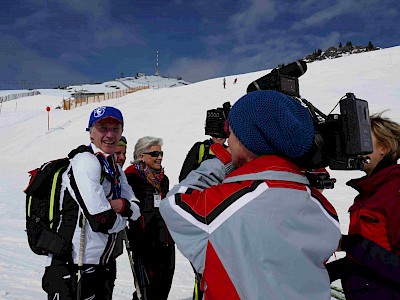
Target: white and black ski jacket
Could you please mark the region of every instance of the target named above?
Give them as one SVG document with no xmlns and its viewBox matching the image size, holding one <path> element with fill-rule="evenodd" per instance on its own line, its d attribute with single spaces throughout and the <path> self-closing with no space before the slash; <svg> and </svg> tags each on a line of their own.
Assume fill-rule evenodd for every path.
<svg viewBox="0 0 400 300">
<path fill-rule="evenodd" d="M 57 230 L 60 235 L 68 241 L 72 241 L 72 260 L 76 265 L 79 259 L 80 239 L 82 224 L 82 215 L 86 217 L 85 224 L 84 254 L 83 261 L 84 264 L 104 265 L 108 262 L 115 244 L 117 233 L 125 228 L 128 218 L 114 212 L 109 202 L 114 198 L 113 193 L 113 183 L 104 176 L 104 170 L 102 165 L 96 156 L 89 152 L 77 153 L 74 157 L 73 157 L 67 170 L 63 173 L 60 197 L 61 219 Z M 119 171 L 119 176 L 118 180 L 121 188 L 121 198 L 127 199 L 130 203 L 130 209 L 132 212 L 130 219 L 135 220 L 140 216 L 139 202 L 127 181 L 125 174 L 119 166 L 115 164 Z M 92 144 L 91 143 L 91 147 L 94 153 L 100 153 L 105 157 L 109 156 Z M 46 264 L 47 266 L 52 264 L 52 255 L 50 254 Z"/>
</svg>

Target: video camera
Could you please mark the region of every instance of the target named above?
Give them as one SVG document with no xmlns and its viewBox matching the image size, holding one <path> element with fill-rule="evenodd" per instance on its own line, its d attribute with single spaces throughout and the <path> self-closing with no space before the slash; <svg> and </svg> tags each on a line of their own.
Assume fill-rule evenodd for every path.
<svg viewBox="0 0 400 300">
<path fill-rule="evenodd" d="M 273 69 L 270 73 L 254 81 L 249 85 L 247 89 L 247 93 L 258 90 L 274 90 L 279 91 L 288 95 L 296 97 L 300 97 L 298 77 L 304 74 L 307 70 L 307 66 L 305 62 L 301 60 L 298 60 L 280 68 Z"/>
<path fill-rule="evenodd" d="M 307 169 L 312 169 L 323 168 L 328 166 L 333 170 L 361 170 L 364 164 L 369 160 L 361 156 L 373 152 L 369 114 L 368 106 L 368 102 L 364 100 L 356 98 L 353 93 L 348 93 L 339 101 L 340 107 L 340 114 L 331 114 L 325 115 L 308 101 L 300 96 L 298 78 L 306 72 L 307 66 L 304 61 L 299 60 L 282 67 L 274 69 L 268 74 L 258 79 L 250 84 L 247 89 L 247 93 L 258 90 L 276 90 L 291 96 L 294 100 L 298 101 L 309 110 L 314 123 L 315 134 L 313 146 L 307 154 L 299 159 L 295 159 L 295 163 L 302 168 Z"/>
<path fill-rule="evenodd" d="M 217 108 L 215 109 L 207 110 L 207 114 L 205 124 L 205 134 L 208 135 L 219 138 L 228 138 L 228 136 L 225 129 L 226 120 L 228 119 L 228 115 L 231 108 L 231 106 L 230 102 L 225 102 L 222 107 Z"/>
</svg>

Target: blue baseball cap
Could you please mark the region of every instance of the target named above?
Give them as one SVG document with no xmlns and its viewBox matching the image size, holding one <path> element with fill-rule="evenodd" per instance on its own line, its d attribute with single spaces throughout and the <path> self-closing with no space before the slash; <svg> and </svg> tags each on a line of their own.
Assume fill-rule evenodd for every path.
<svg viewBox="0 0 400 300">
<path fill-rule="evenodd" d="M 124 124 L 123 117 L 121 111 L 116 108 L 109 106 L 102 106 L 95 109 L 94 109 L 90 115 L 88 126 L 85 131 L 89 131 L 93 124 L 105 118 L 113 118 L 121 123 L 122 127 Z"/>
</svg>

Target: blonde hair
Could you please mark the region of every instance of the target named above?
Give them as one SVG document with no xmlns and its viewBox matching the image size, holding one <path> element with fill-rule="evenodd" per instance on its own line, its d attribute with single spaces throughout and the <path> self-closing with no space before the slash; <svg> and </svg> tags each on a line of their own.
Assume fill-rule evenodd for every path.
<svg viewBox="0 0 400 300">
<path fill-rule="evenodd" d="M 371 125 L 371 129 L 380 145 L 387 147 L 389 151 L 386 156 L 392 160 L 397 161 L 400 157 L 400 124 L 388 118 L 382 116 L 385 111 L 377 113 L 370 116 Z"/>
<path fill-rule="evenodd" d="M 140 156 L 150 148 L 153 146 L 162 146 L 163 142 L 162 138 L 158 138 L 150 136 L 147 136 L 140 138 L 137 142 L 134 148 L 133 156 L 134 160 L 130 162 L 133 164 L 140 160 Z"/>
</svg>

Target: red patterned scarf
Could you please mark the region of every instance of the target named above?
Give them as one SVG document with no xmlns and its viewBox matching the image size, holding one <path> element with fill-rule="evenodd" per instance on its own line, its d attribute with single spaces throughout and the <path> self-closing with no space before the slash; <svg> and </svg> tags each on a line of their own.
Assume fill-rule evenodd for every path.
<svg viewBox="0 0 400 300">
<path fill-rule="evenodd" d="M 146 180 L 148 182 L 159 192 L 162 197 L 166 195 L 162 195 L 161 184 L 162 179 L 163 181 L 164 175 L 164 171 L 163 167 L 160 171 L 154 170 L 148 167 L 145 163 L 140 161 L 133 165 L 134 168 L 137 169 L 142 178 Z"/>
</svg>

